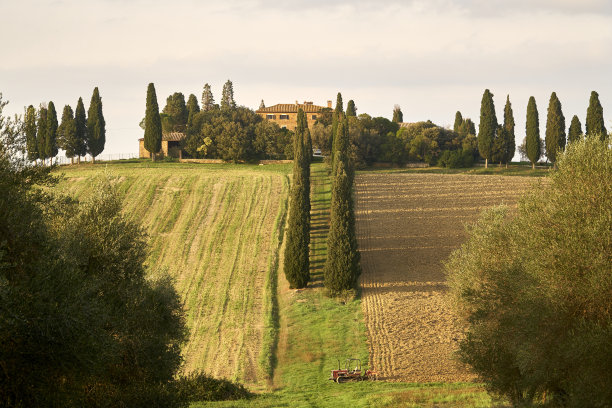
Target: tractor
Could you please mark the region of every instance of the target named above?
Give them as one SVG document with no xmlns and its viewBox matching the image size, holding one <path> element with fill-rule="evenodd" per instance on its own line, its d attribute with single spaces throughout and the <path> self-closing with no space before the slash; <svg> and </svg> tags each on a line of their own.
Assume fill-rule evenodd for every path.
<svg viewBox="0 0 612 408">
<path fill-rule="evenodd" d="M 331 377 L 328 379 L 338 383 L 342 383 L 350 381 L 377 380 L 377 373 L 370 370 L 366 370 L 364 374 L 362 374 L 361 363 L 360 359 L 347 358 L 345 364 L 345 368 L 341 370 L 340 360 L 338 360 L 338 369 L 331 371 Z"/>
</svg>

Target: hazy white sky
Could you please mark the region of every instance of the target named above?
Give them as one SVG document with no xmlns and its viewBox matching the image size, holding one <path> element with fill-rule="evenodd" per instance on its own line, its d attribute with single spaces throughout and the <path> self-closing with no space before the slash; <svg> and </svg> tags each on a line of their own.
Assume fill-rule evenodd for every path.
<svg viewBox="0 0 612 408">
<path fill-rule="evenodd" d="M 0 92 L 11 102 L 7 110 L 21 114 L 24 106 L 53 100 L 60 114 L 65 103 L 74 107 L 80 95 L 88 106 L 93 88 L 99 86 L 107 125 L 106 153 L 137 153 L 137 139 L 143 136 L 138 124 L 144 115 L 147 83 L 155 82 L 160 108 L 172 92 L 194 93 L 200 99 L 203 83 L 210 83 L 218 102 L 224 81 L 232 79 L 237 103 L 256 109 L 263 98 L 267 105 L 308 100 L 323 105 L 341 91 L 345 102 L 354 98 L 359 113 L 391 117 L 394 103 L 401 106 L 405 121 L 431 120 L 440 125 L 452 125 L 457 109 L 478 123 L 480 101 L 485 88 L 492 90 L 500 123 L 506 95 L 510 95 L 517 124 L 517 145 L 523 140 L 526 105 L 530 94 L 536 97 L 543 131 L 550 92 L 557 91 L 568 124 L 575 113 L 584 124 L 591 89 L 599 92 L 607 128 L 612 130 L 612 0 L 339 0 L 232 0 L 218 1 L 64 0 L 34 1 L 0 0 L 0 32 L 2 40 L 0 71 Z"/>
</svg>

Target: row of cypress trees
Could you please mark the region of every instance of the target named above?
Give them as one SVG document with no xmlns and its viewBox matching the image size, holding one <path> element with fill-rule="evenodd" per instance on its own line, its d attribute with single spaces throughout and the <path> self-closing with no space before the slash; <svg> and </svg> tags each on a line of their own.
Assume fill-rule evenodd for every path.
<svg viewBox="0 0 612 408">
<path fill-rule="evenodd" d="M 333 128 L 332 138 L 332 155 L 331 167 L 333 179 L 331 197 L 331 219 L 327 245 L 327 256 L 324 268 L 324 284 L 331 295 L 339 295 L 346 291 L 356 289 L 359 276 L 361 272 L 360 261 L 355 230 L 355 220 L 353 190 L 354 172 L 354 165 L 350 157 L 349 151 L 350 147 L 347 116 L 343 111 L 341 94 L 338 93 L 332 124 Z"/>
<path fill-rule="evenodd" d="M 70 105 L 65 105 L 63 110 L 60 124 L 58 124 L 57 113 L 53 102 L 49 102 L 47 106 L 41 105 L 37 112 L 32 104 L 26 108 L 24 124 L 25 128 L 27 156 L 30 161 L 53 159 L 58 153 L 58 148 L 65 150 L 66 156 L 70 158 L 73 163 L 76 156 L 80 164 L 80 157 L 90 153 L 95 164 L 95 157 L 104 150 L 105 140 L 105 121 L 102 110 L 102 102 L 97 86 L 93 92 L 89 108 L 86 116 L 83 101 L 80 96 L 74 113 Z"/>
<path fill-rule="evenodd" d="M 480 121 L 478 136 L 478 148 L 481 155 L 485 160 L 485 168 L 489 160 L 498 161 L 510 161 L 514 154 L 515 147 L 514 136 L 514 120 L 510 101 L 508 95 L 504 112 L 504 123 L 501 127 L 497 122 L 492 93 L 486 88 L 481 102 Z M 554 164 L 559 153 L 564 150 L 566 143 L 579 140 L 582 136 L 582 126 L 577 116 L 573 116 L 567 135 L 565 118 L 562 111 L 562 106 L 555 92 L 552 92 L 549 102 L 544 143 L 548 159 Z M 533 167 L 540 158 L 542 154 L 541 148 L 542 144 L 539 127 L 539 116 L 535 99 L 532 95 L 527 106 L 525 148 L 526 154 Z M 608 136 L 603 117 L 603 110 L 596 91 L 592 91 L 587 112 L 586 129 L 585 135 L 599 137 L 603 140 Z"/>
<path fill-rule="evenodd" d="M 285 275 L 292 289 L 306 287 L 310 279 L 309 247 L 310 241 L 310 167 L 312 156 L 312 143 L 305 113 L 299 108 L 297 119 L 297 125 L 294 138 L 293 178 L 290 193 L 290 205 L 288 219 L 288 226 L 284 256 L 284 267 Z"/>
</svg>

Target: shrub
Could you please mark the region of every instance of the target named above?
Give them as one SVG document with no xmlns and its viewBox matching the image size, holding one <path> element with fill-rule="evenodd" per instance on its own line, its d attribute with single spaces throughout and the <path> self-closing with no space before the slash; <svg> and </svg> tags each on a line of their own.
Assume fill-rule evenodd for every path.
<svg viewBox="0 0 612 408">
<path fill-rule="evenodd" d="M 469 241 L 452 255 L 446 265 L 451 295 L 457 310 L 467 326 L 466 336 L 460 343 L 459 356 L 485 381 L 493 392 L 506 396 L 516 405 L 545 401 L 554 405 L 575 406 L 610 406 L 612 402 L 612 372 L 608 369 L 612 364 L 612 310 L 610 306 L 612 251 L 612 151 L 607 143 L 591 138 L 570 145 L 558 161 L 559 169 L 551 174 L 550 182 L 535 186 L 520 202 L 517 216 L 509 219 L 507 208 L 496 208 L 485 213 L 471 229 Z"/>
<path fill-rule="evenodd" d="M 242 385 L 228 380 L 211 378 L 200 372 L 196 372 L 179 378 L 175 381 L 174 385 L 178 398 L 183 401 L 195 402 L 198 401 L 211 401 L 230 400 L 245 399 L 249 398 L 253 395 Z"/>
</svg>

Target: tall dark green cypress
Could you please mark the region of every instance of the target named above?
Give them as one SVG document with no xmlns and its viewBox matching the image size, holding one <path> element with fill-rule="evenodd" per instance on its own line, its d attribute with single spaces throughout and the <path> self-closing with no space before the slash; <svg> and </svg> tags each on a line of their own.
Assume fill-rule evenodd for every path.
<svg viewBox="0 0 612 408">
<path fill-rule="evenodd" d="M 76 125 L 72 109 L 69 104 L 64 106 L 60 125 L 58 129 L 58 145 L 65 150 L 66 157 L 70 158 L 72 163 L 74 163 L 74 158 L 76 155 L 76 145 L 77 141 L 76 136 Z"/>
<path fill-rule="evenodd" d="M 550 97 L 547 115 L 547 119 L 545 135 L 545 140 L 546 154 L 551 163 L 555 164 L 559 153 L 562 152 L 566 145 L 565 118 L 562 112 L 561 104 L 555 92 L 553 92 Z"/>
<path fill-rule="evenodd" d="M 332 118 L 332 139 L 331 143 L 332 147 L 331 152 L 331 158 L 332 168 L 334 168 L 335 154 L 335 149 L 337 128 L 340 115 L 344 112 L 343 108 L 343 104 L 342 95 L 338 91 L 336 104 Z"/>
<path fill-rule="evenodd" d="M 78 163 L 80 163 L 80 159 L 86 155 L 88 150 L 87 145 L 87 123 L 86 114 L 82 98 L 79 97 L 75 111 L 76 142 L 76 146 L 75 151 L 77 158 Z"/>
<path fill-rule="evenodd" d="M 604 121 L 603 114 L 603 109 L 598 97 L 598 93 L 596 91 L 592 91 L 591 93 L 589 105 L 587 112 L 585 127 L 586 136 L 599 136 L 601 140 L 605 140 L 608 136 Z"/>
<path fill-rule="evenodd" d="M 478 149 L 480 154 L 485 160 L 485 168 L 488 167 L 488 162 L 493 153 L 495 134 L 496 136 L 496 130 L 498 125 L 495 110 L 493 99 L 493 96 L 487 88 L 484 92 L 481 103 L 480 120 L 478 135 Z"/>
<path fill-rule="evenodd" d="M 145 149 L 151 154 L 152 161 L 155 161 L 156 154 L 161 150 L 162 132 L 161 120 L 157 101 L 155 88 L 153 83 L 149 83 L 147 91 L 146 104 L 145 121 L 144 144 Z"/>
<path fill-rule="evenodd" d="M 535 99 L 532 95 L 529 99 L 527 108 L 526 127 L 526 140 L 525 140 L 527 156 L 532 164 L 532 168 L 535 168 L 535 164 L 541 156 L 539 122 L 539 118 Z"/>
<path fill-rule="evenodd" d="M 45 142 L 45 156 L 50 159 L 50 164 L 52 164 L 53 158 L 57 155 L 58 151 L 57 140 L 57 136 L 58 122 L 56 110 L 53 102 L 49 102 L 48 106 L 47 121 L 46 137 Z"/>
<path fill-rule="evenodd" d="M 349 100 L 347 104 L 346 113 L 347 116 L 353 116 L 353 117 L 357 116 L 356 112 L 356 108 L 355 104 L 353 100 Z"/>
<path fill-rule="evenodd" d="M 306 287 L 310 278 L 309 267 L 310 215 L 309 165 L 305 153 L 305 133 L 307 129 L 304 111 L 299 108 L 296 131 L 294 137 L 293 183 L 291 187 L 290 206 L 288 218 L 288 225 L 284 256 L 284 271 L 291 288 L 302 288 Z"/>
<path fill-rule="evenodd" d="M 463 124 L 463 119 L 462 115 L 460 111 L 457 111 L 455 116 L 454 127 L 453 125 L 453 130 L 455 133 L 459 133 L 460 131 L 460 129 Z"/>
<path fill-rule="evenodd" d="M 577 115 L 574 115 L 571 121 L 570 126 L 568 132 L 568 142 L 571 143 L 578 141 L 581 139 L 583 134 L 582 129 L 581 123 Z"/>
<path fill-rule="evenodd" d="M 47 126 L 47 116 L 48 112 L 47 108 L 41 105 L 39 109 L 38 115 L 37 128 L 37 140 L 38 156 L 44 165 L 46 157 L 47 159 L 46 152 Z"/>
<path fill-rule="evenodd" d="M 99 92 L 98 87 L 95 87 L 92 96 L 87 116 L 87 135 L 88 139 L 87 141 L 88 153 L 92 156 L 92 160 L 95 164 L 95 157 L 99 155 L 104 150 L 105 144 L 105 120 L 103 115 L 101 98 Z"/>
<path fill-rule="evenodd" d="M 355 232 L 355 222 L 354 207 L 352 195 L 352 184 L 346 170 L 345 160 L 339 159 L 332 188 L 331 209 L 331 221 L 327 244 L 327 256 L 324 268 L 324 285 L 329 291 L 331 295 L 338 295 L 344 291 L 356 288 L 361 269 L 359 263 L 360 259 Z"/>
<path fill-rule="evenodd" d="M 187 103 L 188 117 L 186 130 L 188 135 L 192 135 L 193 126 L 193 122 L 196 114 L 200 112 L 200 108 L 198 104 L 197 98 L 194 94 L 190 94 Z"/>
<path fill-rule="evenodd" d="M 507 166 L 514 156 L 516 148 L 515 135 L 515 121 L 513 116 L 513 112 L 510 100 L 509 99 L 509 95 L 507 95 L 506 103 L 504 109 L 504 127 L 505 131 L 504 152 L 502 160 Z"/>
<path fill-rule="evenodd" d="M 36 111 L 33 105 L 29 105 L 26 110 L 25 117 L 25 129 L 27 156 L 29 161 L 36 161 L 39 157 L 37 142 L 37 138 Z"/>
</svg>

